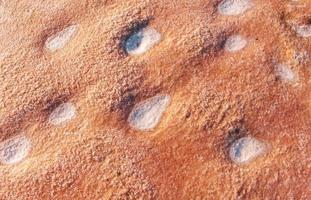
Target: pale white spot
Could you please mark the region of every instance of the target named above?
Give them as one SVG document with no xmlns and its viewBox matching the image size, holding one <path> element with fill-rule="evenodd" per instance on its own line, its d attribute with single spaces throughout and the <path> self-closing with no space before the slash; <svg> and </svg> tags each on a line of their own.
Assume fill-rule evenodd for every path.
<svg viewBox="0 0 311 200">
<path fill-rule="evenodd" d="M 246 164 L 252 161 L 258 157 L 259 156 L 264 154 L 267 150 L 267 145 L 264 143 L 254 138 L 250 137 L 244 137 L 235 141 L 231 146 L 229 151 L 229 155 L 232 161 L 238 164 Z"/>
<path fill-rule="evenodd" d="M 0 162 L 3 164 L 14 164 L 19 162 L 23 160 L 28 154 L 31 146 L 30 142 L 25 136 L 21 135 L 11 138 L 6 140 L 0 143 Z"/>
<path fill-rule="evenodd" d="M 293 28 L 298 35 L 302 37 L 311 37 L 311 25 L 294 25 Z"/>
<path fill-rule="evenodd" d="M 148 99 L 136 106 L 134 108 L 130 114 L 128 118 L 129 125 L 136 129 L 143 130 L 149 130 L 154 128 L 159 122 L 168 105 L 170 102 L 170 96 L 166 95 L 158 95 L 156 96 Z"/>
<path fill-rule="evenodd" d="M 251 0 L 223 0 L 218 6 L 218 12 L 223 15 L 230 15 L 234 16 L 236 15 L 240 15 L 242 14 L 252 7 L 252 3 Z"/>
<path fill-rule="evenodd" d="M 155 29 L 150 27 L 146 27 L 135 33 L 128 38 L 125 42 L 125 47 L 124 47 L 128 54 L 133 55 L 140 55 L 144 53 L 150 49 L 155 45 L 161 40 L 161 35 Z"/>
<path fill-rule="evenodd" d="M 50 114 L 49 118 L 49 122 L 54 125 L 58 125 L 69 121 L 74 118 L 76 110 L 73 104 L 69 103 L 64 103 L 55 108 L 54 111 Z"/>
<path fill-rule="evenodd" d="M 276 67 L 276 76 L 281 80 L 285 82 L 294 82 L 297 78 L 296 74 L 285 64 L 277 64 Z"/>
<path fill-rule="evenodd" d="M 225 44 L 225 50 L 231 52 L 235 52 L 240 50 L 244 48 L 247 44 L 247 39 L 245 37 L 238 35 L 232 35 L 234 36 L 230 36 L 227 40 Z"/>
<path fill-rule="evenodd" d="M 76 34 L 78 30 L 78 25 L 72 25 L 67 27 L 61 31 L 51 36 L 46 40 L 45 45 L 48 50 L 52 52 L 53 52 L 64 47 Z"/>
</svg>

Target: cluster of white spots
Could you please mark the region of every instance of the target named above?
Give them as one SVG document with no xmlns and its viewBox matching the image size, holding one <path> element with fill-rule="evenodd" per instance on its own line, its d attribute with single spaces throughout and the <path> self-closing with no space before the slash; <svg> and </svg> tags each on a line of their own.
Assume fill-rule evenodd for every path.
<svg viewBox="0 0 311 200">
<path fill-rule="evenodd" d="M 308 38 L 306 37 L 311 37 L 311 24 L 309 25 L 294 25 L 293 28 L 297 34 L 301 37 Z"/>
<path fill-rule="evenodd" d="M 225 47 L 224 47 L 226 51 L 231 52 L 235 52 L 240 50 L 244 48 L 247 44 L 247 39 L 245 37 L 238 35 L 235 35 L 231 36 L 226 40 Z"/>
<path fill-rule="evenodd" d="M 125 42 L 125 47 L 124 47 L 127 53 L 131 55 L 140 55 L 144 53 L 154 46 L 155 45 L 161 40 L 161 35 L 155 29 L 150 27 L 147 27 L 140 30 L 129 37 Z"/>
<path fill-rule="evenodd" d="M 136 129 L 144 131 L 145 130 L 149 130 L 154 128 L 159 122 L 168 105 L 170 102 L 170 96 L 168 95 L 158 95 L 156 96 L 148 99 L 134 107 L 128 118 L 129 125 Z"/>
<path fill-rule="evenodd" d="M 237 164 L 246 164 L 252 161 L 258 157 L 259 156 L 264 154 L 267 150 L 267 145 L 264 143 L 254 138 L 250 137 L 244 137 L 235 141 L 231 146 L 229 152 L 230 159 Z"/>
<path fill-rule="evenodd" d="M 240 15 L 242 14 L 252 7 L 252 1 L 250 0 L 223 0 L 218 6 L 218 12 L 223 15 L 232 16 Z"/>
<path fill-rule="evenodd" d="M 76 111 L 76 110 L 73 104 L 69 103 L 63 103 L 53 110 L 49 117 L 49 122 L 54 125 L 59 125 L 63 123 L 67 122 L 74 118 Z"/>
<path fill-rule="evenodd" d="M 297 77 L 297 75 L 285 64 L 277 64 L 276 67 L 276 76 L 281 80 L 285 82 L 292 82 L 296 81 Z"/>
<path fill-rule="evenodd" d="M 78 30 L 78 25 L 70 25 L 61 31 L 51 36 L 46 40 L 45 45 L 48 50 L 52 52 L 53 52 L 64 47 L 76 34 Z"/>
<path fill-rule="evenodd" d="M 22 135 L 20 135 L 6 140 L 0 143 L 0 162 L 3 164 L 13 164 L 17 163 L 21 161 L 28 155 L 31 145 L 30 141 L 24 136 Z"/>
</svg>

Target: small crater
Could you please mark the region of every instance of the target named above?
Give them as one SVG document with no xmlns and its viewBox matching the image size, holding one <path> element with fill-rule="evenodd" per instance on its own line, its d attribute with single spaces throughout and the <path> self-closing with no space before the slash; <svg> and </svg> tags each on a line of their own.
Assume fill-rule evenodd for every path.
<svg viewBox="0 0 311 200">
<path fill-rule="evenodd" d="M 236 52 L 240 50 L 241 50 L 246 47 L 247 43 L 247 39 L 245 37 L 238 35 L 234 35 L 232 36 L 231 36 L 226 40 L 225 47 L 224 47 L 226 51 L 231 52 Z"/>
<path fill-rule="evenodd" d="M 218 6 L 218 12 L 223 15 L 230 16 L 234 16 L 243 14 L 245 12 L 252 7 L 252 4 L 251 0 L 223 0 Z"/>
<path fill-rule="evenodd" d="M 61 31 L 51 36 L 46 40 L 45 45 L 45 46 L 49 51 L 54 52 L 62 48 L 75 36 L 78 31 L 78 25 L 70 25 Z"/>
<path fill-rule="evenodd" d="M 20 135 L 6 140 L 0 143 L 0 162 L 3 164 L 10 165 L 8 164 L 13 164 L 17 163 L 21 161 L 28 155 L 31 145 L 30 141 L 24 136 L 22 135 Z"/>
<path fill-rule="evenodd" d="M 168 105 L 170 102 L 170 96 L 168 95 L 158 95 L 156 96 L 148 99 L 136 106 L 134 108 L 130 114 L 128 118 L 128 121 L 131 127 L 142 131 L 147 130 L 153 129 L 159 122 Z"/>
<path fill-rule="evenodd" d="M 70 103 L 66 102 L 68 103 L 63 103 L 59 105 L 53 110 L 49 117 L 49 122 L 54 125 L 59 125 L 69 121 L 74 118 L 76 113 L 76 109 L 72 103 Z"/>
<path fill-rule="evenodd" d="M 267 145 L 264 143 L 252 137 L 246 136 L 248 137 L 243 137 L 235 141 L 230 147 L 229 152 L 229 156 L 232 161 L 239 165 L 246 164 L 254 160 L 261 155 L 263 155 L 267 150 Z"/>
<path fill-rule="evenodd" d="M 136 32 L 132 33 L 126 40 L 124 43 L 124 48 L 126 52 L 130 55 L 140 55 L 146 52 L 159 42 L 161 40 L 161 36 L 154 28 L 148 27 L 144 27 Z"/>
</svg>

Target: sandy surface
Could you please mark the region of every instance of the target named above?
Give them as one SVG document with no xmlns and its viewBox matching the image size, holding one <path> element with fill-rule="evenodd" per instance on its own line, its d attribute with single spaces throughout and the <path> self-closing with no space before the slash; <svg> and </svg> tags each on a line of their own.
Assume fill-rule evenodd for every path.
<svg viewBox="0 0 311 200">
<path fill-rule="evenodd" d="M 311 0 L 305 0 L 243 0 L 223 2 L 218 0 L 9 0 L 0 0 L 0 199 L 8 200 L 41 199 L 177 199 L 311 199 Z M 157 95 L 167 95 L 170 99 L 169 105 L 158 105 L 157 109 L 148 107 L 157 103 L 149 104 L 137 113 L 138 127 L 153 127 L 149 130 L 141 130 L 131 126 L 128 119 L 133 109 Z M 242 137 L 254 138 L 266 148 L 259 154 L 251 143 L 240 152 L 229 153 L 232 144 Z M 143 28 L 157 32 L 143 32 L 139 35 L 146 38 L 134 55 L 124 47 L 128 38 Z M 231 156 L 244 155 L 240 160 L 256 157 L 248 162 L 238 164 Z"/>
</svg>

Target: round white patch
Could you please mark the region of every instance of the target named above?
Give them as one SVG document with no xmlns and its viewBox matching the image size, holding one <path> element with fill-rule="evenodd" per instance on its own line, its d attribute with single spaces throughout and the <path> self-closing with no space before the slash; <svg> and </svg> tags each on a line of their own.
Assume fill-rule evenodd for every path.
<svg viewBox="0 0 311 200">
<path fill-rule="evenodd" d="M 168 105 L 170 102 L 170 96 L 166 95 L 159 95 L 148 99 L 136 106 L 134 108 L 130 114 L 128 118 L 129 125 L 136 129 L 144 131 L 145 130 L 149 130 L 154 128 L 159 122 Z"/>
<path fill-rule="evenodd" d="M 218 12 L 223 15 L 233 16 L 237 15 L 241 15 L 242 14 L 252 7 L 252 3 L 251 0 L 224 0 L 219 4 L 218 8 Z"/>
<path fill-rule="evenodd" d="M 225 50 L 229 52 L 235 52 L 240 50 L 244 48 L 247 44 L 247 39 L 242 36 L 238 35 L 232 35 L 234 36 L 230 36 L 227 40 L 225 44 Z"/>
<path fill-rule="evenodd" d="M 283 64 L 277 64 L 276 67 L 276 76 L 281 80 L 285 82 L 293 82 L 297 79 L 295 74 L 287 65 Z"/>
<path fill-rule="evenodd" d="M 67 27 L 61 31 L 51 36 L 46 40 L 45 45 L 48 50 L 52 52 L 53 52 L 64 47 L 76 34 L 78 30 L 78 25 L 72 25 Z"/>
<path fill-rule="evenodd" d="M 49 118 L 49 122 L 54 125 L 58 125 L 69 121 L 70 120 L 74 118 L 76 111 L 76 110 L 73 104 L 69 103 L 64 103 L 60 105 L 50 114 Z"/>
<path fill-rule="evenodd" d="M 19 162 L 23 160 L 28 154 L 31 146 L 30 142 L 25 136 L 21 135 L 19 136 L 17 136 L 4 141 L 0 143 L 0 162 L 3 164 L 14 164 Z"/>
<path fill-rule="evenodd" d="M 238 164 L 246 164 L 252 161 L 258 157 L 259 156 L 263 154 L 267 151 L 267 145 L 264 143 L 254 138 L 250 137 L 244 137 L 235 141 L 231 146 L 229 151 L 229 155 L 232 161 Z"/>
<path fill-rule="evenodd" d="M 161 35 L 154 29 L 150 27 L 146 27 L 135 33 L 128 38 L 125 43 L 125 47 L 124 47 L 128 54 L 133 55 L 140 55 L 144 53 L 150 49 L 155 45 L 161 40 Z"/>
</svg>

